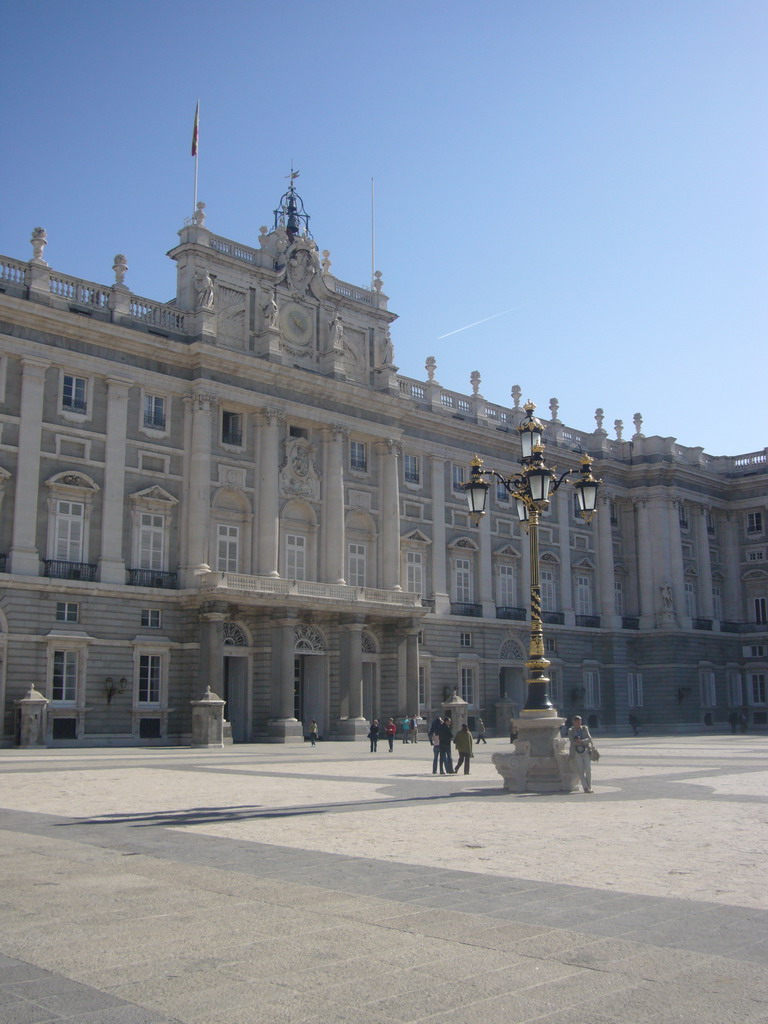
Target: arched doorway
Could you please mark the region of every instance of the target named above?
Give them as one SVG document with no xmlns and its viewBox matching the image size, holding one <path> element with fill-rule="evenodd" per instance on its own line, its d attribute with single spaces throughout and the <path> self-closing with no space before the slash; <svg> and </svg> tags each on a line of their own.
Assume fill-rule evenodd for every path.
<svg viewBox="0 0 768 1024">
<path fill-rule="evenodd" d="M 362 682 L 363 686 L 362 699 L 362 715 L 369 723 L 375 717 L 379 717 L 381 713 L 379 691 L 378 666 L 379 659 L 376 638 L 365 629 L 361 636 L 362 658 Z"/>
<path fill-rule="evenodd" d="M 325 636 L 320 629 L 312 625 L 299 624 L 295 627 L 294 670 L 294 717 L 306 726 L 314 718 L 317 722 L 320 736 L 328 736 L 327 663 L 327 644 Z"/>
<path fill-rule="evenodd" d="M 498 702 L 496 706 L 496 727 L 498 731 L 506 730 L 510 718 L 518 715 L 525 702 L 525 683 L 524 666 L 525 656 L 522 644 L 515 639 L 509 638 L 502 642 L 499 652 L 499 685 Z"/>
<path fill-rule="evenodd" d="M 223 626 L 223 689 L 222 698 L 226 701 L 225 710 L 226 720 L 230 723 L 233 742 L 238 743 L 248 742 L 251 734 L 250 709 L 249 667 L 250 661 L 248 654 L 249 641 L 244 629 L 234 622 L 225 622 Z"/>
</svg>

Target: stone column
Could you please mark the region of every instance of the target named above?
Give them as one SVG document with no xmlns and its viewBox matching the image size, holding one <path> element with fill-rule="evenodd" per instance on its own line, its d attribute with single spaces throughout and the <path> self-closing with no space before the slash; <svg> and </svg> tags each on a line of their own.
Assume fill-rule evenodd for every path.
<svg viewBox="0 0 768 1024">
<path fill-rule="evenodd" d="M 706 518 L 707 514 L 707 507 L 702 505 L 693 508 L 692 510 L 695 521 L 696 539 L 696 552 L 699 584 L 698 589 L 698 604 L 699 614 L 704 618 L 714 620 L 714 611 L 711 558 Z"/>
<path fill-rule="evenodd" d="M 390 439 L 377 444 L 381 467 L 379 489 L 379 512 L 380 516 L 379 531 L 381 539 L 381 556 L 379 562 L 381 569 L 382 584 L 385 589 L 400 590 L 400 524 L 398 463 L 399 447 L 396 441 Z"/>
<path fill-rule="evenodd" d="M 417 625 L 412 623 L 408 628 L 406 632 L 406 682 L 405 697 L 406 705 L 404 713 L 414 716 L 419 715 L 419 654 L 418 639 L 419 629 Z"/>
<path fill-rule="evenodd" d="M 337 728 L 340 740 L 354 740 L 364 737 L 368 730 L 368 723 L 363 716 L 362 645 L 362 635 L 364 620 L 360 618 L 355 618 L 340 626 L 341 653 L 340 664 L 342 703 L 342 711 L 346 706 L 347 716 L 339 721 Z"/>
<path fill-rule="evenodd" d="M 17 472 L 15 495 L 12 542 L 9 571 L 19 575 L 38 576 L 40 569 L 40 556 L 36 545 L 37 535 L 41 444 L 45 374 L 49 364 L 34 358 L 24 358 L 22 362 L 22 371 Z"/>
<path fill-rule="evenodd" d="M 101 581 L 121 584 L 125 582 L 125 567 L 123 540 L 125 505 L 125 466 L 128 398 L 131 382 L 121 378 L 108 378 L 107 411 L 101 547 L 99 565 Z"/>
<path fill-rule="evenodd" d="M 221 692 L 223 688 L 223 626 L 227 616 L 222 607 L 213 608 L 209 607 L 201 611 L 200 618 L 200 643 L 199 680 L 200 688 L 209 687 L 217 692 Z"/>
<path fill-rule="evenodd" d="M 598 578 L 599 593 L 598 597 L 601 622 L 601 627 L 605 629 L 620 628 L 621 623 L 615 613 L 615 567 L 614 562 L 612 528 L 610 516 L 610 497 L 602 495 L 598 497 L 598 513 L 592 520 L 597 532 Z"/>
<path fill-rule="evenodd" d="M 482 617 L 495 618 L 496 614 L 496 608 L 493 593 L 492 556 L 491 515 L 485 515 L 479 521 L 479 597 L 482 608 Z"/>
<path fill-rule="evenodd" d="M 283 417 L 276 409 L 262 409 L 258 437 L 258 514 L 254 521 L 253 549 L 255 556 L 255 570 L 258 575 L 277 577 L 279 561 L 279 427 Z"/>
<path fill-rule="evenodd" d="M 450 614 L 450 603 L 447 582 L 445 497 L 445 464 L 442 458 L 431 456 L 432 526 L 431 567 L 431 588 L 436 614 Z"/>
<path fill-rule="evenodd" d="M 637 520 L 636 534 L 637 540 L 637 564 L 639 587 L 639 606 L 640 628 L 645 629 L 653 628 L 656 624 L 656 599 L 654 589 L 653 554 L 653 546 L 651 536 L 649 501 L 644 498 L 636 501 L 635 505 Z"/>
<path fill-rule="evenodd" d="M 670 580 L 674 597 L 674 605 L 678 624 L 683 627 L 691 628 L 691 617 L 687 614 L 685 598 L 684 581 L 685 583 L 679 512 L 679 500 L 670 500 L 667 504 L 669 547 Z"/>
<path fill-rule="evenodd" d="M 726 621 L 733 622 L 742 622 L 745 618 L 742 597 L 740 574 L 741 570 L 739 542 L 739 534 L 740 512 L 727 512 L 721 518 L 722 542 L 722 550 L 721 562 L 725 578 L 723 600 L 723 616 Z"/>
<path fill-rule="evenodd" d="M 559 526 L 560 584 L 560 603 L 564 616 L 564 625 L 575 625 L 575 612 L 573 602 L 573 583 L 571 569 L 571 551 L 570 547 L 572 492 L 564 485 L 554 494 L 557 502 L 557 519 Z"/>
<path fill-rule="evenodd" d="M 321 535 L 321 544 L 323 557 L 322 578 L 326 583 L 345 584 L 345 540 L 343 467 L 344 463 L 344 444 L 349 432 L 343 427 L 335 425 L 324 430 L 324 467 Z"/>
<path fill-rule="evenodd" d="M 212 409 L 218 400 L 212 395 L 200 393 L 194 396 L 189 483 L 186 496 L 189 507 L 186 563 L 184 584 L 191 587 L 198 582 L 199 575 L 211 571 L 207 562 L 208 532 L 210 518 Z"/>
<path fill-rule="evenodd" d="M 273 742 L 303 742 L 303 726 L 294 716 L 294 691 L 295 677 L 294 670 L 295 656 L 295 638 L 296 618 L 290 617 L 275 622 L 272 629 L 272 701 L 273 715 L 268 724 L 269 739 Z"/>
</svg>

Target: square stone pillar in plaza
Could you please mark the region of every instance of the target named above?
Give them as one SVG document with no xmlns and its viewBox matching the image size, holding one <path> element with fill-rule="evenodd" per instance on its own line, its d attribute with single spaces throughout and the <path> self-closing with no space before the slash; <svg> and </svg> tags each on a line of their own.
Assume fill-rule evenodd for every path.
<svg viewBox="0 0 768 1024">
<path fill-rule="evenodd" d="M 20 719 L 19 741 L 21 747 L 46 746 L 47 707 L 50 701 L 32 686 L 24 697 L 14 702 L 19 711 Z"/>
<path fill-rule="evenodd" d="M 192 737 L 191 746 L 196 747 L 224 747 L 224 710 L 225 702 L 208 687 L 202 700 L 190 702 L 192 706 Z"/>
</svg>

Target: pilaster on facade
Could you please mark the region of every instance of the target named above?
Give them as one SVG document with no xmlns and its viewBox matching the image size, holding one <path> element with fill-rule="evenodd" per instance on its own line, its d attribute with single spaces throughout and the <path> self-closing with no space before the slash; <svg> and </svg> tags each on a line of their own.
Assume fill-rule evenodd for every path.
<svg viewBox="0 0 768 1024">
<path fill-rule="evenodd" d="M 101 552 L 99 562 L 99 576 L 102 582 L 113 583 L 125 583 L 126 564 L 124 556 L 123 527 L 125 500 L 125 476 L 128 399 L 132 383 L 129 379 L 112 377 L 107 379 L 107 419 L 102 519 Z"/>
<path fill-rule="evenodd" d="M 380 534 L 381 542 L 381 555 L 379 563 L 382 568 L 382 582 L 384 589 L 400 590 L 400 513 L 398 461 L 401 448 L 396 440 L 389 439 L 377 442 L 377 450 L 381 464 L 381 481 L 379 489 L 379 505 L 381 512 Z"/>
<path fill-rule="evenodd" d="M 32 357 L 26 357 L 21 360 L 22 366 L 21 394 L 18 450 L 10 570 L 17 575 L 37 576 L 40 569 L 40 555 L 37 545 L 37 516 L 29 513 L 38 507 L 41 459 L 41 445 L 46 371 L 51 363 Z"/>
</svg>

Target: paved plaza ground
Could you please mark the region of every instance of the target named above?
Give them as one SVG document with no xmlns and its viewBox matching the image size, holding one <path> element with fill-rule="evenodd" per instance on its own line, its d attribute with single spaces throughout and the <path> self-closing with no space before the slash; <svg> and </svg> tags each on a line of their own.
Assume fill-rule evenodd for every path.
<svg viewBox="0 0 768 1024">
<path fill-rule="evenodd" d="M 768 735 L 597 738 L 603 757 L 594 772 L 594 794 L 513 795 L 503 791 L 490 754 L 510 748 L 501 738 L 479 748 L 469 776 L 431 776 L 431 752 L 425 742 L 370 754 L 366 744 L 247 745 L 211 751 L 186 749 L 0 750 L 0 1024 L 169 1024 L 523 1024 L 768 1024 Z"/>
</svg>

